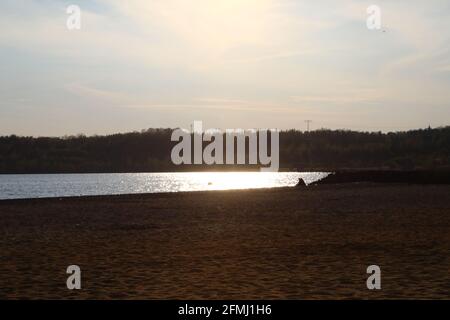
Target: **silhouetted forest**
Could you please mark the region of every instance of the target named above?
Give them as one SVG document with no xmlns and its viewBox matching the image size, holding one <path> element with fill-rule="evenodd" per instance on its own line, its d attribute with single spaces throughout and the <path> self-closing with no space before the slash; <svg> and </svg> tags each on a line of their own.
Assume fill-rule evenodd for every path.
<svg viewBox="0 0 450 320">
<path fill-rule="evenodd" d="M 103 136 L 93 136 L 87 137 L 82 135 L 57 138 L 40 138 L 12 136 L 0 137 L 0 173 L 80 173 L 103 172 L 152 172 L 198 170 L 230 170 L 256 168 L 247 166 L 227 166 L 185 165 L 177 166 L 172 163 L 170 157 L 172 147 L 177 143 L 170 140 L 172 129 L 150 129 L 145 131 Z M 424 129 L 405 132 L 388 133 L 321 130 L 306 132 L 292 130 L 280 132 L 280 168 L 286 170 L 327 170 L 350 169 L 450 169 L 450 127 L 434 129 Z"/>
</svg>

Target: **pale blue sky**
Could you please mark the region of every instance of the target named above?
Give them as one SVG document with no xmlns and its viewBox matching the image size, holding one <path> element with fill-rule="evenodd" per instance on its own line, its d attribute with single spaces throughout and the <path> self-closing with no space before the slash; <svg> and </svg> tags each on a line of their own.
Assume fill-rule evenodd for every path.
<svg viewBox="0 0 450 320">
<path fill-rule="evenodd" d="M 50 136 L 81 133 L 100 134 L 138 130 L 151 127 L 187 127 L 195 120 L 204 120 L 204 127 L 305 129 L 304 119 L 313 119 L 312 128 L 320 128 L 388 131 L 450 124 L 450 2 L 446 0 L 401 0 L 367 1 L 345 0 L 149 0 L 145 1 L 99 0 L 93 1 L 1 0 L 0 8 L 0 134 Z M 70 4 L 79 5 L 82 11 L 81 30 L 69 31 L 66 27 L 66 7 Z M 376 3 L 382 10 L 382 30 L 368 30 L 366 26 L 366 7 Z"/>
</svg>

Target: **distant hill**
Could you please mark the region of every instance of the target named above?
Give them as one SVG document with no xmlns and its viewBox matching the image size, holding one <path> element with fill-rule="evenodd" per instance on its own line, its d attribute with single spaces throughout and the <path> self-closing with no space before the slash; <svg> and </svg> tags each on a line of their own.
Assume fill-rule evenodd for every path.
<svg viewBox="0 0 450 320">
<path fill-rule="evenodd" d="M 10 136 L 0 137 L 0 173 L 79 173 L 102 172 L 148 172 L 202 170 L 230 170 L 257 169 L 249 166 L 174 166 L 170 158 L 171 149 L 177 143 L 170 141 L 172 129 L 150 129 L 145 131 L 103 136 L 74 136 L 58 138 L 41 138 Z M 302 132 L 294 130 L 280 132 L 280 167 L 289 170 L 328 170 L 351 169 L 401 169 L 405 170 L 424 169 L 450 169 L 450 127 L 432 129 L 424 129 L 405 132 L 387 133 L 359 132 L 340 130 L 320 130 L 309 132 Z"/>
</svg>

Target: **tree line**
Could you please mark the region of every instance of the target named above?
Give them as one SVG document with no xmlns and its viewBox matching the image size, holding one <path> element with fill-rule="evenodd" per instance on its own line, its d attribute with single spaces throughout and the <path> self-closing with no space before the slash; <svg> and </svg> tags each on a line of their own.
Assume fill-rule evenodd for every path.
<svg viewBox="0 0 450 320">
<path fill-rule="evenodd" d="M 26 137 L 13 135 L 0 137 L 0 173 L 61 173 L 158 172 L 204 170 L 240 170 L 257 169 L 257 166 L 201 165 L 189 165 L 175 166 L 170 159 L 171 151 L 176 142 L 171 141 L 172 129 L 149 129 L 144 131 L 100 136 Z M 285 170 L 323 170 L 358 169 L 401 169 L 405 170 L 424 169 L 429 170 L 450 169 L 450 127 L 442 127 L 399 132 L 384 133 L 378 132 L 360 132 L 345 130 L 329 130 L 325 129 L 308 132 L 294 130 L 280 131 L 280 169 Z"/>
</svg>

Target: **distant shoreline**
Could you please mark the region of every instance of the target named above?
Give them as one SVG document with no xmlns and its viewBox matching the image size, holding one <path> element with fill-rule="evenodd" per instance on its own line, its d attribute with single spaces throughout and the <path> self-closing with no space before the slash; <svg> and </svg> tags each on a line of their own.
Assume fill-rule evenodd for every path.
<svg viewBox="0 0 450 320">
<path fill-rule="evenodd" d="M 177 166 L 171 160 L 171 152 L 176 143 L 171 141 L 172 129 L 150 129 L 145 131 L 104 136 L 78 136 L 62 138 L 41 138 L 10 136 L 0 137 L 0 173 L 28 174 L 39 173 L 105 173 L 201 171 L 240 171 L 259 170 L 261 162 L 257 165 L 189 165 Z M 307 132 L 293 130 L 280 132 L 279 147 L 279 171 L 315 171 L 366 170 L 433 170 L 437 169 L 450 170 L 449 142 L 450 127 L 435 128 L 383 134 L 378 132 L 371 133 L 342 130 L 318 130 Z"/>
<path fill-rule="evenodd" d="M 444 170 L 414 170 L 416 171 L 408 170 L 348 170 L 344 171 L 339 171 L 332 173 L 323 179 L 312 183 L 316 185 L 349 183 L 360 182 L 387 183 L 423 184 L 450 184 L 450 171 Z"/>
</svg>

